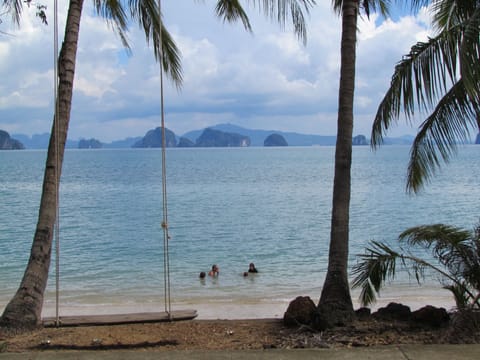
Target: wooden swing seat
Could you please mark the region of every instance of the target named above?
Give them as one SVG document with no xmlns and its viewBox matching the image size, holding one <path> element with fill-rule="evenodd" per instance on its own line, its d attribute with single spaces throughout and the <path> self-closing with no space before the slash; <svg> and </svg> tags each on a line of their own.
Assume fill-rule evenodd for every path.
<svg viewBox="0 0 480 360">
<path fill-rule="evenodd" d="M 177 310 L 169 313 L 165 312 L 147 312 L 141 313 L 119 314 L 90 315 L 64 316 L 60 317 L 58 326 L 86 326 L 109 325 L 113 325 L 139 323 L 166 322 L 170 321 L 191 320 L 197 317 L 198 315 L 196 310 Z M 48 327 L 53 327 L 57 326 L 56 317 L 47 317 L 42 319 L 43 326 Z"/>
</svg>

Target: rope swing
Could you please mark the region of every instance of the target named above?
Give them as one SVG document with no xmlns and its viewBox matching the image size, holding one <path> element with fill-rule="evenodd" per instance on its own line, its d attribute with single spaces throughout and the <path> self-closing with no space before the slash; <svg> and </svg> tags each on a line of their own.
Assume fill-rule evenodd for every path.
<svg viewBox="0 0 480 360">
<path fill-rule="evenodd" d="M 55 322 L 56 326 L 60 326 L 59 311 L 59 299 L 60 279 L 59 272 L 60 268 L 59 264 L 60 254 L 60 219 L 59 202 L 60 180 L 60 162 L 59 155 L 60 151 L 59 146 L 59 123 L 58 119 L 59 107 L 57 96 L 58 96 L 58 0 L 54 0 L 54 77 L 53 81 L 54 93 L 54 120 L 55 142 L 55 174 L 56 196 L 56 212 L 54 229 L 55 235 L 55 285 L 56 289 L 55 306 Z"/>
<path fill-rule="evenodd" d="M 171 306 L 170 283 L 169 254 L 169 246 L 168 219 L 167 194 L 166 163 L 166 132 L 165 123 L 163 77 L 163 62 L 164 58 L 163 49 L 163 41 L 162 30 L 163 26 L 161 4 L 161 0 L 158 0 L 159 16 L 159 47 L 160 83 L 160 92 L 161 118 L 162 140 L 162 201 L 163 217 L 161 226 L 163 230 L 164 262 L 164 287 L 165 291 L 164 295 L 165 305 L 165 311 L 171 319 Z"/>
<path fill-rule="evenodd" d="M 54 179 L 56 190 L 56 211 L 54 227 L 55 257 L 55 317 L 44 318 L 44 326 L 52 326 L 88 324 L 117 324 L 131 322 L 177 320 L 191 319 L 197 316 L 196 311 L 192 310 L 178 311 L 173 315 L 171 308 L 170 277 L 169 252 L 169 245 L 167 195 L 166 162 L 166 135 L 164 106 L 163 63 L 164 58 L 162 33 L 163 27 L 161 13 L 161 0 L 158 0 L 159 28 L 159 41 L 160 85 L 160 103 L 162 136 L 161 157 L 162 165 L 161 169 L 162 183 L 162 208 L 163 212 L 161 226 L 163 230 L 163 244 L 164 252 L 163 256 L 164 276 L 164 295 L 165 313 L 149 313 L 105 315 L 69 316 L 60 318 L 60 205 L 60 170 L 61 166 L 60 157 L 60 127 L 58 94 L 59 78 L 58 19 L 58 0 L 54 0 L 54 70 L 53 75 L 54 95 L 54 125 L 52 131 L 55 141 L 54 145 L 55 163 L 55 175 Z"/>
</svg>

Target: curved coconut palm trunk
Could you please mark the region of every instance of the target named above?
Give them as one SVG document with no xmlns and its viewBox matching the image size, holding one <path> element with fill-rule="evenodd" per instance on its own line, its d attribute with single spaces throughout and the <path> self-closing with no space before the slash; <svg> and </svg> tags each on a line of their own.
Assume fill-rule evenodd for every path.
<svg viewBox="0 0 480 360">
<path fill-rule="evenodd" d="M 341 68 L 340 72 L 339 105 L 335 159 L 335 173 L 334 178 L 330 244 L 328 269 L 319 304 L 319 313 L 327 327 L 348 322 L 353 317 L 353 306 L 350 294 L 348 278 L 349 217 L 351 182 L 352 143 L 353 123 L 353 109 L 355 78 L 356 40 L 358 5 L 357 0 L 344 0 L 342 9 Z"/>
<path fill-rule="evenodd" d="M 70 116 L 77 47 L 79 36 L 79 31 L 83 0 L 70 0 L 65 31 L 65 36 L 59 58 L 58 115 L 54 117 L 47 157 L 38 220 L 31 250 L 30 258 L 20 285 L 15 295 L 7 305 L 0 320 L 0 325 L 12 328 L 31 328 L 39 325 L 41 320 L 41 314 L 50 265 L 56 211 L 57 191 L 58 187 L 56 169 L 58 163 L 60 175 L 62 164 Z M 58 139 L 56 123 L 58 119 Z M 58 153 L 56 149 L 58 140 Z"/>
</svg>

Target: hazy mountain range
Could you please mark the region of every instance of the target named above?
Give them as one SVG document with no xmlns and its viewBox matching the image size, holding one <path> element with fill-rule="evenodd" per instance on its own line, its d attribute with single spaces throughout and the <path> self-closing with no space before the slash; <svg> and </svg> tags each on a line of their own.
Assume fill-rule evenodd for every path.
<svg viewBox="0 0 480 360">
<path fill-rule="evenodd" d="M 251 141 L 251 146 L 263 146 L 265 138 L 272 134 L 278 134 L 284 137 L 289 146 L 330 146 L 335 145 L 336 136 L 305 134 L 272 130 L 265 130 L 249 129 L 231 124 L 219 124 L 209 127 L 216 130 L 248 136 Z M 36 134 L 30 137 L 23 134 L 12 134 L 11 137 L 19 141 L 28 149 L 46 149 L 48 145 L 50 134 L 45 132 L 44 134 Z M 145 134 L 137 137 L 131 137 L 107 143 L 102 143 L 102 148 L 130 148 L 137 142 L 143 138 Z M 413 136 L 407 134 L 406 136 L 391 138 L 385 138 L 385 145 L 400 144 L 411 144 L 413 140 Z M 175 134 L 178 140 L 183 137 L 195 142 L 205 129 L 200 129 L 187 132 L 182 135 Z M 78 148 L 79 141 L 83 139 L 75 140 L 68 139 L 66 146 L 68 148 Z"/>
</svg>

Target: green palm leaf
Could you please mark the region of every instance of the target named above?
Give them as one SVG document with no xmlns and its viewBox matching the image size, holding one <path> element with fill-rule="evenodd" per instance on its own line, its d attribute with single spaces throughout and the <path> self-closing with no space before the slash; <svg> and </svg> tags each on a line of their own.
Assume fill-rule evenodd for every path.
<svg viewBox="0 0 480 360">
<path fill-rule="evenodd" d="M 366 249 L 366 254 L 358 255 L 360 262 L 355 265 L 352 270 L 352 274 L 354 277 L 352 284 L 352 288 L 361 288 L 360 300 L 363 305 L 367 305 L 376 302 L 376 295 L 384 284 L 387 279 L 392 279 L 395 277 L 397 260 L 401 259 L 401 255 L 390 248 L 386 245 L 378 242 L 372 241 L 369 248 Z"/>
<path fill-rule="evenodd" d="M 475 10 L 476 5 L 474 1 L 468 0 L 437 0 L 431 2 L 433 18 L 432 22 L 436 30 L 440 32 L 447 31 L 452 27 L 462 23 L 466 18 L 467 20 Z"/>
<path fill-rule="evenodd" d="M 433 0 L 431 5 L 434 26 L 439 33 L 427 42 L 420 42 L 413 46 L 410 52 L 396 66 L 388 89 L 377 110 L 372 129 L 371 143 L 374 148 L 380 145 L 389 128 L 398 121 L 400 115 L 404 114 L 407 122 L 411 123 L 416 114 L 431 113 L 420 127 L 411 151 L 408 173 L 407 190 L 417 192 L 435 173 L 440 166 L 441 160 L 448 162 L 452 154 L 456 153 L 456 144 L 470 141 L 469 136 L 472 129 L 480 130 L 480 17 L 480 2 L 470 0 Z"/>
<path fill-rule="evenodd" d="M 7 12 L 10 12 L 11 17 L 14 24 L 19 25 L 22 11 L 23 7 L 22 5 L 23 1 L 21 0 L 2 0 L 2 7 L 6 9 Z"/>
<path fill-rule="evenodd" d="M 147 43 L 153 43 L 155 57 L 157 61 L 161 61 L 164 70 L 178 88 L 181 88 L 182 78 L 182 71 L 180 50 L 177 47 L 172 37 L 162 23 L 160 35 L 160 17 L 158 3 L 154 0 L 128 0 L 128 6 L 130 18 L 137 21 L 138 25 L 144 31 Z M 127 51 L 130 52 L 130 45 L 127 37 L 128 25 L 128 17 L 124 8 L 124 4 L 123 0 L 94 0 L 95 8 L 98 14 L 104 18 L 115 29 Z M 159 50 L 162 45 L 162 51 Z M 160 46 L 160 38 L 162 43 Z M 163 55 L 162 59 L 159 58 Z"/>
<path fill-rule="evenodd" d="M 399 235 L 399 242 L 405 242 L 410 246 L 418 246 L 431 251 L 434 258 L 438 259 L 440 263 L 449 269 L 451 273 L 457 276 L 461 276 L 459 269 L 464 270 L 472 258 L 472 251 L 475 251 L 475 247 L 471 243 L 471 232 L 469 231 L 442 224 L 432 224 L 434 225 L 419 226 L 408 229 Z"/>
<path fill-rule="evenodd" d="M 471 99 L 478 104 L 480 101 L 480 82 L 479 78 L 480 74 L 480 68 L 479 64 L 480 54 L 480 5 L 478 5 L 472 15 L 466 23 L 465 28 L 464 35 L 460 50 L 461 67 L 460 71 L 465 84 L 466 91 Z"/>
<path fill-rule="evenodd" d="M 457 82 L 457 50 L 461 42 L 462 30 L 459 26 L 447 33 L 443 33 L 427 42 L 420 42 L 412 47 L 409 54 L 397 64 L 388 90 L 377 110 L 372 129 L 371 140 L 372 146 L 376 147 L 382 143 L 384 135 L 391 126 L 398 121 L 400 114 L 404 113 L 409 122 L 415 114 L 415 110 L 417 106 L 423 111 L 428 111 L 447 89 L 449 83 Z"/>
<path fill-rule="evenodd" d="M 454 297 L 457 308 L 462 309 L 468 308 L 467 307 L 469 302 L 469 298 L 470 298 L 466 292 L 465 291 L 465 287 L 458 284 L 450 284 L 452 285 L 448 285 L 444 286 L 444 289 L 449 290 L 452 294 Z"/>
<path fill-rule="evenodd" d="M 376 301 L 376 295 L 385 284 L 387 279 L 394 280 L 397 262 L 420 283 L 424 276 L 427 269 L 441 276 L 442 282 L 449 282 L 442 287 L 451 291 L 459 308 L 472 307 L 480 308 L 480 227 L 476 227 L 474 232 L 442 224 L 434 224 L 415 227 L 406 230 L 400 234 L 399 241 L 410 247 L 419 247 L 424 249 L 431 250 L 433 258 L 438 264 L 424 260 L 405 251 L 397 252 L 386 245 L 378 242 L 370 242 L 371 246 L 366 249 L 366 254 L 358 255 L 359 261 L 353 268 L 354 278 L 352 284 L 352 288 L 361 287 L 360 299 L 363 305 L 367 305 Z"/>
<path fill-rule="evenodd" d="M 93 0 L 94 6 L 97 14 L 104 18 L 111 27 L 115 29 L 121 40 L 123 45 L 127 50 L 130 54 L 131 51 L 126 34 L 128 30 L 128 23 L 127 16 L 122 3 L 118 0 Z"/>
<path fill-rule="evenodd" d="M 305 45 L 307 37 L 306 24 L 304 13 L 308 14 L 310 8 L 316 4 L 315 0 L 252 0 L 253 6 L 261 8 L 266 16 L 278 22 L 283 29 L 289 17 L 291 16 L 294 32 Z M 221 18 L 225 21 L 232 22 L 241 20 L 246 30 L 251 32 L 252 30 L 248 17 L 238 0 L 218 0 L 215 11 L 217 16 Z"/>
<path fill-rule="evenodd" d="M 218 0 L 215 10 L 216 14 L 219 18 L 223 18 L 224 21 L 230 22 L 234 22 L 240 19 L 244 26 L 247 31 L 252 32 L 252 29 L 247 15 L 238 0 Z"/>
<path fill-rule="evenodd" d="M 423 122 L 418 133 L 415 138 L 411 148 L 407 176 L 407 191 L 411 191 L 415 192 L 419 191 L 424 184 L 429 181 L 439 167 L 441 158 L 445 163 L 449 161 L 452 155 L 456 153 L 458 142 L 464 143 L 468 142 L 471 129 L 476 126 L 478 109 L 475 104 L 470 101 L 465 91 L 462 79 L 456 83 L 438 103 L 432 114 Z"/>
</svg>

